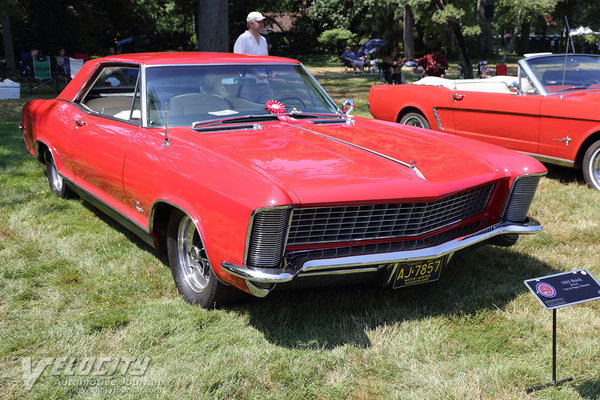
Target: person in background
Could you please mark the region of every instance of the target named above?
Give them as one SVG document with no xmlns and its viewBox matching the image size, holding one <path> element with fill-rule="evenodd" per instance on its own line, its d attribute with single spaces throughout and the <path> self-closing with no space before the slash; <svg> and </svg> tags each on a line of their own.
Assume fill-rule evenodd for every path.
<svg viewBox="0 0 600 400">
<path fill-rule="evenodd" d="M 439 47 L 434 47 L 431 54 L 428 54 L 421 58 L 417 60 L 418 65 L 422 67 L 425 72 L 425 76 L 435 76 L 445 78 L 445 72 L 448 67 L 447 59 L 446 58 Z"/>
<path fill-rule="evenodd" d="M 352 51 L 350 46 L 345 46 L 345 50 L 342 54 L 342 58 L 345 65 L 349 67 L 353 68 L 353 73 L 362 72 L 365 64 L 363 60 L 357 59 L 356 55 Z"/>
<path fill-rule="evenodd" d="M 405 83 L 404 77 L 402 75 L 402 67 L 407 60 L 407 58 L 403 58 L 400 60 L 397 59 L 398 53 L 398 47 L 392 46 L 389 52 L 382 62 L 381 67 L 384 72 L 384 78 L 388 83 L 393 84 L 398 84 Z"/>
<path fill-rule="evenodd" d="M 268 55 L 268 45 L 266 39 L 261 34 L 264 29 L 264 21 L 265 17 L 260 12 L 254 11 L 249 13 L 246 20 L 247 22 L 247 30 L 238 37 L 234 45 L 234 53 L 240 54 L 261 55 Z"/>
<path fill-rule="evenodd" d="M 68 77 L 69 75 L 70 77 L 69 65 L 69 61 L 64 47 L 60 47 L 58 52 L 55 58 L 56 58 L 56 67 L 59 73 L 64 75 Z"/>
</svg>

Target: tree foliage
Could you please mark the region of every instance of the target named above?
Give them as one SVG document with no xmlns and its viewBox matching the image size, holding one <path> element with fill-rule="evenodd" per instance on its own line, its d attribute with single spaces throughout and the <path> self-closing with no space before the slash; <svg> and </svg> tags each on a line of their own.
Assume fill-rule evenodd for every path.
<svg viewBox="0 0 600 400">
<path fill-rule="evenodd" d="M 568 18 L 572 27 L 589 26 L 596 31 L 600 30 L 600 6 L 587 0 L 276 0 L 222 0 L 228 3 L 228 51 L 236 39 L 246 28 L 246 16 L 251 10 L 266 13 L 290 13 L 295 22 L 290 31 L 272 33 L 269 37 L 274 44 L 272 54 L 294 56 L 321 51 L 339 53 L 342 40 L 358 45 L 371 38 L 382 38 L 394 45 L 409 39 L 409 51 L 417 56 L 428 51 L 433 45 L 442 45 L 447 54 L 460 56 L 465 62 L 465 55 L 484 57 L 491 52 L 493 36 L 523 32 L 523 37 L 528 38 L 528 32 L 545 34 L 560 33 L 564 26 L 564 17 Z M 119 40 L 134 36 L 146 37 L 150 45 L 135 50 L 168 51 L 182 46 L 187 50 L 194 50 L 197 46 L 199 0 L 0 0 L 1 19 L 9 30 L 3 37 L 12 37 L 14 52 L 18 54 L 34 47 L 47 54 L 54 54 L 63 45 L 69 53 L 79 52 L 101 55 Z M 493 10 L 491 20 L 482 21 L 481 13 L 485 6 Z M 405 14 L 408 10 L 410 33 L 404 33 Z M 4 40 L 3 49 L 8 47 Z M 597 40 L 591 36 L 588 41 Z"/>
</svg>

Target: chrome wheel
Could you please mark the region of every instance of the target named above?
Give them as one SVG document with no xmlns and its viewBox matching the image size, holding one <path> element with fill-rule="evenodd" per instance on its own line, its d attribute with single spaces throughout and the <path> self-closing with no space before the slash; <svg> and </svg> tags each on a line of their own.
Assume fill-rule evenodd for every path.
<svg viewBox="0 0 600 400">
<path fill-rule="evenodd" d="M 179 293 L 187 302 L 207 308 L 228 304 L 239 298 L 239 291 L 220 282 L 212 268 L 202 238 L 191 217 L 177 209 L 173 209 L 170 214 L 167 229 L 167 247 L 170 269 Z"/>
<path fill-rule="evenodd" d="M 203 293 L 206 289 L 208 285 L 210 273 L 210 263 L 200 237 L 192 220 L 189 216 L 185 215 L 180 221 L 177 236 L 177 262 L 181 275 L 192 291 L 199 293 Z"/>
<path fill-rule="evenodd" d="M 62 176 L 58 172 L 53 158 L 50 156 L 50 167 L 48 173 L 49 184 L 50 184 L 52 190 L 56 192 L 60 192 L 63 190 L 64 182 Z"/>
<path fill-rule="evenodd" d="M 583 159 L 583 172 L 584 178 L 587 184 L 593 189 L 600 190 L 600 141 L 593 144 L 586 152 Z"/>
<path fill-rule="evenodd" d="M 69 198 L 74 197 L 74 193 L 71 190 L 67 185 L 63 178 L 58 171 L 53 155 L 49 151 L 45 154 L 46 166 L 46 173 L 50 189 L 54 193 L 58 196 L 62 198 Z"/>
</svg>

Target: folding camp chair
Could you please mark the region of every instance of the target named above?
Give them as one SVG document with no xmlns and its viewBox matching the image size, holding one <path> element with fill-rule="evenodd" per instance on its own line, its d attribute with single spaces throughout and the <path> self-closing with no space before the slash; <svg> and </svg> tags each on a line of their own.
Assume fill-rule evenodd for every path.
<svg viewBox="0 0 600 400">
<path fill-rule="evenodd" d="M 32 70 L 29 82 L 30 93 L 34 90 L 44 85 L 53 86 L 54 82 L 56 86 L 57 94 L 59 91 L 59 86 L 58 79 L 52 75 L 52 70 L 51 66 L 50 57 L 42 56 L 43 57 L 35 56 L 32 59 Z"/>
<path fill-rule="evenodd" d="M 69 69 L 70 79 L 73 79 L 77 73 L 82 67 L 84 63 L 84 59 L 68 58 L 69 62 Z"/>
</svg>

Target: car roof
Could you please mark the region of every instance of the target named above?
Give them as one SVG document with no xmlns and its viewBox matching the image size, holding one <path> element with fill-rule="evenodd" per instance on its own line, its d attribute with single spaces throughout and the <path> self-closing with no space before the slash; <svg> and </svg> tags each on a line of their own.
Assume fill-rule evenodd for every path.
<svg viewBox="0 0 600 400">
<path fill-rule="evenodd" d="M 300 64 L 297 60 L 279 57 L 247 55 L 229 53 L 189 52 L 157 52 L 155 53 L 140 53 L 116 55 L 93 59 L 85 63 L 80 71 L 67 85 L 57 98 L 72 101 L 78 94 L 82 86 L 97 67 L 101 64 L 119 63 L 138 64 L 149 67 L 164 65 L 203 65 L 212 64 L 216 65 L 233 64 Z"/>
<path fill-rule="evenodd" d="M 245 55 L 241 54 L 209 52 L 158 52 L 154 53 L 141 53 L 117 55 L 104 57 L 92 60 L 94 64 L 104 62 L 119 62 L 134 63 L 148 66 L 170 64 L 217 64 L 240 63 L 300 63 L 296 60 L 286 58 L 267 56 Z"/>
</svg>

